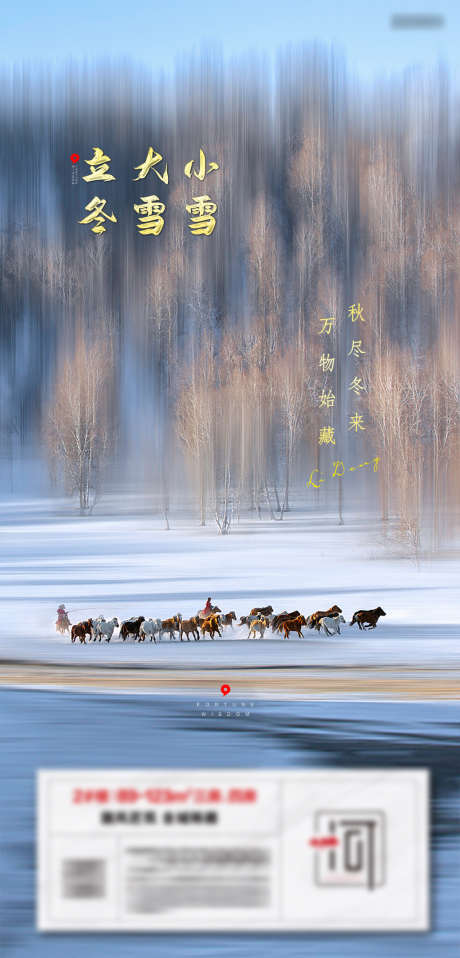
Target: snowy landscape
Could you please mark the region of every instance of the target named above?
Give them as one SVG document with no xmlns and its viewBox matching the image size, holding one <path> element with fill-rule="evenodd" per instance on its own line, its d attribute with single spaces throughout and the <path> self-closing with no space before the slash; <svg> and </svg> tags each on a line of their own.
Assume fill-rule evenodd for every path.
<svg viewBox="0 0 460 958">
<path fill-rule="evenodd" d="M 265 4 L 238 17 L 223 5 L 198 11 L 177 1 L 167 8 L 104 10 L 62 8 L 63 30 L 52 10 L 17 8 L 20 58 L 28 56 L 26 24 L 33 24 L 33 58 L 4 66 L 0 108 L 2 197 L 0 239 L 0 789 L 0 947 L 13 956 L 80 958 L 85 953 L 143 958 L 156 947 L 162 958 L 247 958 L 458 956 L 460 935 L 460 786 L 458 701 L 460 697 L 460 202 L 457 43 L 446 62 L 429 30 L 400 42 L 386 11 L 332 9 Z M 134 768 L 427 768 L 431 777 L 432 928 L 424 935 L 195 935 L 46 935 L 37 932 L 36 772 L 41 768 Z M 110 640 L 80 642 L 56 630 L 58 607 L 65 604 L 72 625 L 102 616 L 106 620 L 191 618 L 208 600 L 237 619 L 212 639 L 122 640 L 118 624 Z M 286 637 L 270 628 L 258 639 L 239 620 L 257 606 L 309 614 L 337 605 L 344 611 L 340 634 L 327 635 L 307 627 Z M 350 624 L 358 610 L 385 610 L 374 629 Z M 140 24 L 159 40 L 153 45 L 139 43 Z M 119 29 L 121 59 L 109 54 Z"/>
<path fill-rule="evenodd" d="M 4 498 L 1 509 L 2 542 L 0 608 L 0 654 L 2 659 L 100 666 L 108 664 L 185 669 L 232 667 L 365 666 L 373 665 L 448 668 L 460 668 L 460 612 L 458 606 L 459 558 L 414 561 L 390 555 L 384 543 L 379 522 L 351 514 L 341 527 L 334 516 L 292 513 L 280 523 L 254 520 L 241 521 L 228 537 L 219 536 L 212 526 L 203 528 L 183 519 L 167 532 L 158 517 L 101 514 L 80 518 L 65 501 Z M 238 619 L 254 606 L 272 604 L 275 611 L 299 609 L 305 615 L 336 603 L 343 609 L 346 621 L 339 636 L 328 637 L 304 627 L 301 640 L 293 633 L 288 640 L 268 629 L 263 639 L 249 639 L 247 626 L 225 627 L 222 638 L 185 642 L 163 636 L 161 643 L 122 641 L 116 629 L 111 642 L 72 644 L 69 635 L 55 632 L 56 608 L 64 601 L 72 623 L 102 614 L 106 619 L 138 616 L 166 618 L 180 612 L 185 619 L 204 606 L 208 595 L 225 612 L 234 610 Z M 380 605 L 387 612 L 374 630 L 361 631 L 348 623 L 357 609 L 372 609 Z"/>
<path fill-rule="evenodd" d="M 242 667 L 340 667 L 456 668 L 460 660 L 460 613 L 458 608 L 460 416 L 458 242 L 459 181 L 457 175 L 459 126 L 443 71 L 379 80 L 374 87 L 347 83 L 348 69 L 334 48 L 285 50 L 270 71 L 253 56 L 244 64 L 202 54 L 183 58 L 181 70 L 167 79 L 159 100 L 157 79 L 140 74 L 138 63 L 75 65 L 74 78 L 48 67 L 46 90 L 32 65 L 19 85 L 7 85 L 1 116 L 8 206 L 0 239 L 3 268 L 0 285 L 0 514 L 2 545 L 0 652 L 3 659 L 91 666 L 114 665 L 187 669 Z M 209 596 L 222 611 L 245 615 L 256 605 L 308 614 L 339 604 L 346 620 L 340 635 L 329 637 L 307 629 L 284 640 L 270 631 L 261 639 L 248 639 L 246 628 L 228 627 L 215 641 L 122 641 L 75 643 L 55 631 L 57 606 L 65 602 L 72 624 L 89 618 L 194 616 Z M 144 165 L 165 209 L 165 233 L 146 236 L 127 226 L 128 185 Z M 196 163 L 216 213 L 197 236 L 190 230 L 188 174 Z M 87 165 L 108 184 L 107 202 L 120 216 L 89 229 Z M 376 629 L 361 631 L 348 625 L 357 609 L 385 609 Z"/>
</svg>

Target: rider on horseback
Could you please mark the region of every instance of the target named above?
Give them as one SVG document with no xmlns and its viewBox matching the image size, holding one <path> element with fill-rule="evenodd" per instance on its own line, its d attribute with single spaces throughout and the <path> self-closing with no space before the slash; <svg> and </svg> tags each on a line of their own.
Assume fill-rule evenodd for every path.
<svg viewBox="0 0 460 958">
<path fill-rule="evenodd" d="M 199 620 L 203 620 L 207 618 L 213 614 L 219 614 L 221 611 L 219 607 L 212 604 L 212 600 L 211 597 L 208 597 L 205 607 L 197 612 L 196 616 Z"/>
<path fill-rule="evenodd" d="M 70 623 L 67 612 L 65 608 L 65 604 L 63 603 L 58 606 L 57 613 L 56 630 L 63 632 L 70 627 Z"/>
<path fill-rule="evenodd" d="M 211 597 L 208 597 L 207 600 L 206 605 L 202 611 L 204 617 L 208 616 L 212 611 L 212 602 Z"/>
</svg>

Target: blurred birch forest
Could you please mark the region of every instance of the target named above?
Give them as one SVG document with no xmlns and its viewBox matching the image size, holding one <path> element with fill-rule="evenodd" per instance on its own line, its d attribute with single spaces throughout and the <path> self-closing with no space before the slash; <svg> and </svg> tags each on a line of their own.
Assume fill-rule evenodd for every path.
<svg viewBox="0 0 460 958">
<path fill-rule="evenodd" d="M 145 487 L 155 495 L 167 522 L 177 503 L 186 498 L 201 523 L 212 522 L 224 533 L 247 511 L 280 522 L 290 508 L 332 509 L 341 521 L 348 508 L 370 508 L 410 550 L 441 547 L 455 530 L 460 494 L 458 478 L 460 406 L 459 345 L 460 121 L 447 71 L 410 70 L 403 76 L 362 87 L 335 53 L 314 49 L 284 51 L 273 67 L 255 56 L 229 63 L 210 53 L 183 61 L 172 78 L 152 75 L 129 64 L 70 64 L 62 72 L 24 67 L 3 75 L 0 109 L 1 249 L 1 375 L 0 402 L 2 463 L 25 455 L 48 461 L 53 481 L 78 494 L 82 513 L 116 480 L 117 488 Z M 139 235 L 133 205 L 154 192 L 166 206 L 161 235 Z M 218 204 L 212 236 L 192 236 L 185 205 L 204 193 Z M 96 192 L 118 219 L 100 236 L 78 222 Z M 85 183 L 82 177 L 97 145 L 111 158 L 112 182 Z M 150 145 L 168 162 L 168 185 L 151 171 L 145 181 L 133 182 Z M 200 180 L 184 176 L 185 163 L 199 160 L 200 147 L 220 168 Z M 319 361 L 324 351 L 335 358 L 334 370 L 323 371 Z M 319 333 L 324 316 L 336 319 L 329 335 Z M 321 428 L 333 428 L 334 443 L 319 442 Z M 365 323 L 348 315 L 352 304 L 360 304 Z M 358 337 L 364 350 L 358 359 L 348 351 Z M 358 411 L 364 429 L 350 429 L 350 417 Z M 358 375 L 364 388 L 355 394 L 349 384 Z M 319 404 L 324 393 L 334 394 L 334 405 Z M 81 155 L 72 181 L 71 153 Z M 379 456 L 378 470 L 359 464 Z M 339 460 L 345 469 L 343 479 L 332 475 Z"/>
</svg>

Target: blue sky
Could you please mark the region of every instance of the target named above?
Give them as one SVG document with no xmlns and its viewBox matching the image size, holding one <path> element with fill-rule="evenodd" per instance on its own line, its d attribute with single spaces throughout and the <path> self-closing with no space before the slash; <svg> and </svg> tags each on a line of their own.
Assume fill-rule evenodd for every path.
<svg viewBox="0 0 460 958">
<path fill-rule="evenodd" d="M 277 49 L 291 43 L 307 43 L 315 40 L 336 45 L 345 53 L 349 66 L 364 77 L 401 70 L 409 64 L 433 63 L 442 58 L 455 70 L 460 38 L 460 3 L 450 0 L 440 3 L 421 0 L 286 0 L 233 0 L 227 3 L 209 0 L 119 0 L 26 0 L 16 4 L 10 1 L 1 14 L 0 61 L 6 63 L 22 61 L 61 61 L 69 57 L 86 58 L 127 56 L 144 64 L 169 70 L 183 53 L 200 49 L 203 44 L 217 45 L 229 57 L 249 51 L 260 51 L 274 57 Z M 446 28 L 434 30 L 392 31 L 388 24 L 393 13 L 420 13 L 443 14 L 446 19 Z"/>
</svg>

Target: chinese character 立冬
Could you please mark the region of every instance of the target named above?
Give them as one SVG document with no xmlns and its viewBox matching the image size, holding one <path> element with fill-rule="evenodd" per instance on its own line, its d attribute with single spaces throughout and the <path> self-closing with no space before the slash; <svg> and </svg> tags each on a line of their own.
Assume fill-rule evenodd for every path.
<svg viewBox="0 0 460 958">
<path fill-rule="evenodd" d="M 93 147 L 94 155 L 92 159 L 84 161 L 91 168 L 91 173 L 81 178 L 86 182 L 101 181 L 110 181 L 116 179 L 113 175 L 107 172 L 109 169 L 110 157 L 104 154 L 102 149 L 98 147 Z"/>
<path fill-rule="evenodd" d="M 104 219 L 108 220 L 112 222 L 117 222 L 115 215 L 106 213 L 104 211 L 106 200 L 96 196 L 86 205 L 85 209 L 89 212 L 89 215 L 78 222 L 82 224 L 86 225 L 94 221 L 96 225 L 92 226 L 92 231 L 97 234 L 101 234 L 106 231 L 106 227 L 104 225 Z"/>
</svg>

